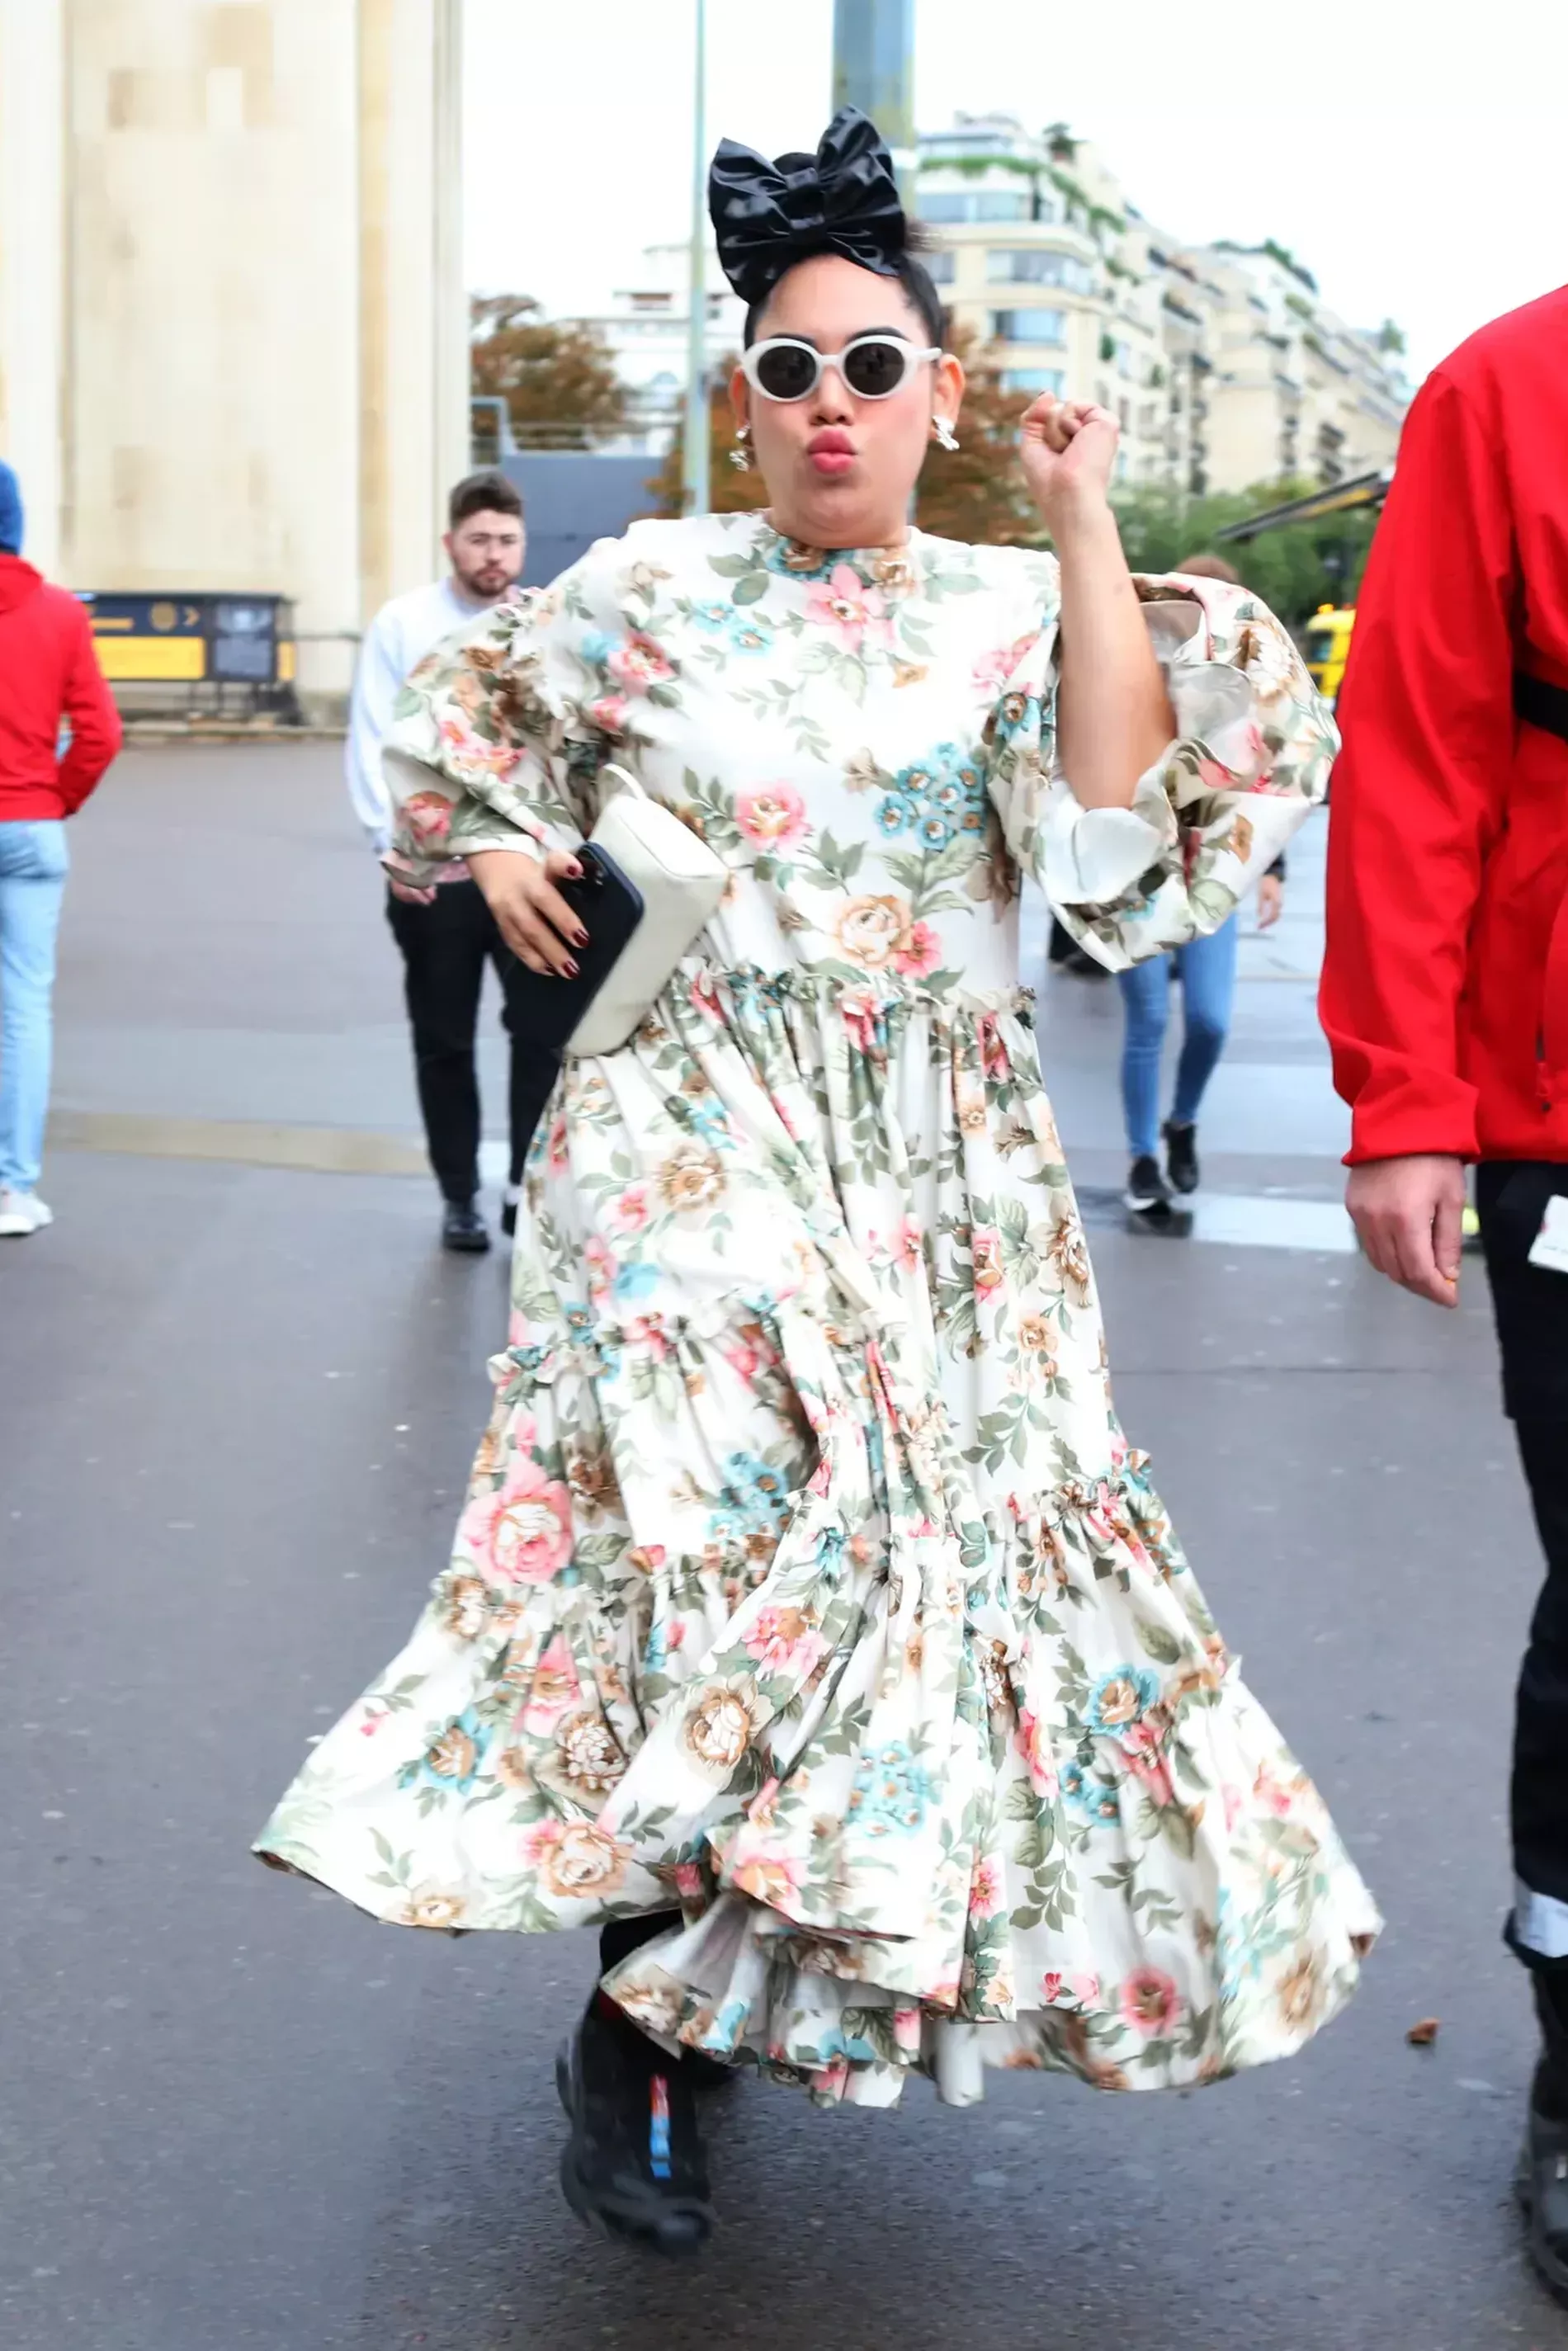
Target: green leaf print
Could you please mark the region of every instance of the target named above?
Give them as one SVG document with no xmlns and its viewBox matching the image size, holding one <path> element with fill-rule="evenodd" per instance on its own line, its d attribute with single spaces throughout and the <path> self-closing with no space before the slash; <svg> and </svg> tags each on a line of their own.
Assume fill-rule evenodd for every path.
<svg viewBox="0 0 1568 2351">
<path fill-rule="evenodd" d="M 1168 1666 L 1177 1664 L 1183 1656 L 1183 1646 L 1167 1628 L 1147 1620 L 1139 1620 L 1137 1629 L 1139 1641 L 1145 1653 L 1157 1663 Z"/>
<path fill-rule="evenodd" d="M 749 574 L 740 579 L 733 592 L 732 601 L 737 606 L 744 607 L 759 602 L 767 594 L 769 582 L 766 572 Z"/>
</svg>

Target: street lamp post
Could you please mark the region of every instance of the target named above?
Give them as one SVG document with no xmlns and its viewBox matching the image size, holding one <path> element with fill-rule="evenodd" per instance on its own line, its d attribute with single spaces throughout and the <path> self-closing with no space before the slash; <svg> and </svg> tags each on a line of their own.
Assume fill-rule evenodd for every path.
<svg viewBox="0 0 1568 2351">
<path fill-rule="evenodd" d="M 695 0 L 695 59 L 692 212 L 689 269 L 689 336 L 684 437 L 684 512 L 693 517 L 709 513 L 710 422 L 707 363 L 706 242 L 706 0 Z"/>
<path fill-rule="evenodd" d="M 915 0 L 835 0 L 833 24 L 833 109 L 852 103 L 873 120 L 892 152 L 906 204 L 911 204 L 916 157 L 914 105 L 914 37 Z"/>
</svg>

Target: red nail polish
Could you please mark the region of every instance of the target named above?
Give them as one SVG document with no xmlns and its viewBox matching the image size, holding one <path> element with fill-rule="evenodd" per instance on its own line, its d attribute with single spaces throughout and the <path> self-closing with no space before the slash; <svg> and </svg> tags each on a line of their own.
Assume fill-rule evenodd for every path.
<svg viewBox="0 0 1568 2351">
<path fill-rule="evenodd" d="M 575 961 L 569 957 L 564 962 L 563 968 L 566 976 L 577 977 L 579 968 Z"/>
<path fill-rule="evenodd" d="M 585 946 L 589 942 L 589 933 L 584 929 L 579 928 L 574 935 L 574 943 L 580 946 Z"/>
</svg>

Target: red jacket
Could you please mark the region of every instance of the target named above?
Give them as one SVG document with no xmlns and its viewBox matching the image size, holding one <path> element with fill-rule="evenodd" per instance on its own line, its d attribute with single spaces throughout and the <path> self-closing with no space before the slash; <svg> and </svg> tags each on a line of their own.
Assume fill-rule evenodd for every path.
<svg viewBox="0 0 1568 2351">
<path fill-rule="evenodd" d="M 1568 287 L 1490 324 L 1434 371 L 1413 403 L 1357 607 L 1348 673 L 1337 712 L 1345 745 L 1333 774 L 1329 842 L 1328 945 L 1320 1001 L 1339 1091 L 1354 1110 L 1352 1163 L 1416 1153 L 1568 1161 L 1568 740 L 1515 716 L 1515 673 L 1568 689 Z"/>
<path fill-rule="evenodd" d="M 86 608 L 69 592 L 45 583 L 37 570 L 16 557 L 0 552 L 0 820 L 68 818 L 86 800 L 121 746 L 122 726 L 98 663 Z M 70 723 L 71 742 L 62 759 L 57 749 L 62 716 Z"/>
</svg>

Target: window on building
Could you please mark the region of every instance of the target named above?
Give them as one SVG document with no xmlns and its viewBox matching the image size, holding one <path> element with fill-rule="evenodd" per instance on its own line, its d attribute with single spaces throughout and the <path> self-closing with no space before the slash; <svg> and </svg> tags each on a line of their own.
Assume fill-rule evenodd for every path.
<svg viewBox="0 0 1568 2351">
<path fill-rule="evenodd" d="M 1004 342 L 1065 345 L 1065 314 L 1061 309 L 1039 308 L 992 311 L 990 315 L 991 339 Z"/>
<path fill-rule="evenodd" d="M 948 285 L 954 282 L 956 271 L 956 255 L 952 248 L 937 248 L 918 256 L 933 282 L 938 285 Z"/>
<path fill-rule="evenodd" d="M 1005 370 L 1001 379 L 1003 387 L 1007 392 L 1032 396 L 1048 393 L 1059 398 L 1065 396 L 1066 377 L 1063 371 L 1042 369 Z"/>
<path fill-rule="evenodd" d="M 1062 287 L 1081 294 L 1092 291 L 1092 274 L 1087 265 L 1073 256 L 1051 250 L 992 247 L 988 250 L 988 278 L 992 283 L 1039 284 Z"/>
<path fill-rule="evenodd" d="M 976 191 L 940 191 L 920 193 L 917 209 L 922 218 L 937 225 L 1026 220 L 1031 217 L 1030 196 L 1023 191 L 983 190 Z"/>
</svg>

